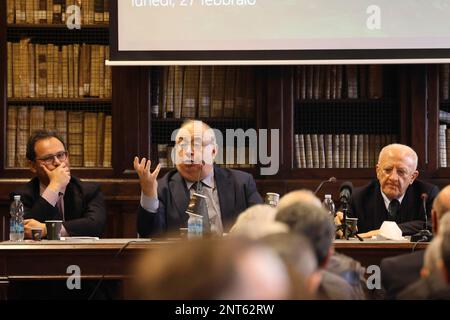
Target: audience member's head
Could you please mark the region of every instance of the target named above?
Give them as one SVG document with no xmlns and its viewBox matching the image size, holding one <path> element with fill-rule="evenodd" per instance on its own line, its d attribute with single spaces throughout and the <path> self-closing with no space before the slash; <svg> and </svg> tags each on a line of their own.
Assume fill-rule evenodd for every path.
<svg viewBox="0 0 450 320">
<path fill-rule="evenodd" d="M 243 212 L 239 215 L 234 225 L 230 230 L 230 234 L 236 236 L 242 236 L 251 239 L 255 239 L 255 240 L 272 233 L 288 232 L 289 228 L 285 224 L 275 221 L 277 210 L 269 205 L 254 205 Z"/>
<path fill-rule="evenodd" d="M 293 191 L 286 194 L 280 199 L 278 206 L 278 210 L 280 210 L 291 205 L 295 203 L 306 203 L 320 207 L 322 206 L 321 202 L 312 191 L 305 189 L 301 189 L 299 190 Z"/>
<path fill-rule="evenodd" d="M 443 278 L 439 266 L 442 260 L 442 236 L 436 236 L 430 243 L 427 247 L 424 256 L 424 262 L 423 267 L 421 272 L 421 276 L 424 277 L 433 276 L 443 282 Z"/>
<path fill-rule="evenodd" d="M 290 299 L 291 286 L 288 272 L 284 264 L 274 251 L 262 245 L 241 239 L 227 239 L 225 240 L 201 240 L 170 244 L 160 248 L 151 250 L 140 259 L 135 268 L 132 297 L 140 299 L 203 299 L 234 299 L 241 300 Z"/>
<path fill-rule="evenodd" d="M 404 195 L 410 184 L 412 184 L 418 175 L 417 166 L 418 158 L 416 152 L 408 146 L 400 144 L 391 144 L 386 146 L 381 150 L 376 168 L 377 177 L 382 191 L 389 200 L 397 199 Z"/>
<path fill-rule="evenodd" d="M 312 245 L 316 255 L 319 266 L 323 268 L 326 266 L 329 257 L 333 252 L 333 246 L 332 246 L 335 235 L 335 226 L 329 214 L 323 207 L 312 204 L 299 202 L 280 209 L 277 214 L 276 220 L 287 224 L 291 231 L 307 237 Z"/>
<path fill-rule="evenodd" d="M 317 271 L 317 260 L 311 244 L 307 238 L 298 234 L 292 233 L 280 233 L 276 234 L 272 234 L 262 238 L 261 242 L 272 248 L 281 257 L 288 267 L 288 269 L 299 275 L 301 280 L 303 278 L 304 285 L 310 294 L 315 294 L 321 281 L 321 273 Z M 303 296 L 301 290 L 297 290 L 297 296 L 300 298 L 305 298 L 304 293 Z"/>
<path fill-rule="evenodd" d="M 450 231 L 446 231 L 442 236 L 442 255 L 443 265 L 442 272 L 447 284 L 449 284 L 450 282 Z"/>
<path fill-rule="evenodd" d="M 433 232 L 438 234 L 439 230 L 439 226 L 441 223 L 441 219 L 444 215 L 445 214 L 450 211 L 450 185 L 448 185 L 440 191 L 436 197 L 433 202 L 432 209 L 432 216 Z"/>
</svg>

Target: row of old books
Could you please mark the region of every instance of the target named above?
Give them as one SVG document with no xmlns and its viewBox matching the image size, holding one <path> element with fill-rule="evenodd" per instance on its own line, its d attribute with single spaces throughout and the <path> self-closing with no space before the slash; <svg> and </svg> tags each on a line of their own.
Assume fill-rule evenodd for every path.
<svg viewBox="0 0 450 320">
<path fill-rule="evenodd" d="M 26 146 L 28 138 L 33 131 L 41 129 L 46 129 L 56 131 L 66 143 L 70 156 L 70 162 L 72 167 L 111 167 L 112 145 L 112 116 L 107 115 L 103 112 L 94 112 L 72 111 L 47 109 L 43 106 L 8 106 L 7 129 L 7 167 L 27 167 L 26 152 Z"/>
<path fill-rule="evenodd" d="M 448 167 L 450 163 L 450 129 L 447 128 L 447 124 L 440 124 L 439 127 L 439 163 L 440 167 Z"/>
<path fill-rule="evenodd" d="M 240 67 L 232 66 L 169 66 L 163 68 L 159 78 L 159 86 L 151 92 L 160 96 L 156 100 L 159 104 L 151 109 L 154 117 L 165 118 L 212 118 L 253 118 L 255 111 L 255 77 L 254 68 L 247 66 Z"/>
<path fill-rule="evenodd" d="M 109 59 L 109 46 L 92 44 L 80 44 L 60 45 L 31 43 L 29 38 L 16 42 L 7 42 L 7 93 L 9 98 L 79 98 L 86 97 L 107 98 L 111 97 L 112 88 L 111 79 L 111 68 L 104 64 L 105 59 Z"/>
<path fill-rule="evenodd" d="M 304 65 L 295 67 L 295 79 L 294 84 L 296 100 L 315 99 L 340 99 L 344 98 L 353 99 L 363 99 L 367 98 L 372 99 L 378 99 L 383 98 L 383 67 L 380 65 L 316 65 Z"/>
<path fill-rule="evenodd" d="M 233 159 L 226 159 L 226 148 L 219 148 L 219 152 L 217 157 L 215 159 L 215 163 L 221 165 L 222 167 L 239 168 L 248 168 L 253 167 L 254 163 L 252 165 L 250 162 L 250 151 L 248 146 L 246 147 L 235 147 L 234 152 Z M 157 144 L 157 149 L 158 161 L 163 168 L 170 168 L 174 167 L 173 157 L 175 157 L 174 150 L 174 146 L 167 144 Z M 242 152 L 241 156 L 238 152 Z M 255 159 L 257 158 L 253 157 Z"/>
<path fill-rule="evenodd" d="M 72 5 L 76 5 L 80 15 L 81 24 L 109 24 L 109 0 L 7 0 L 7 24 L 63 24 L 74 13 Z"/>
<path fill-rule="evenodd" d="M 443 65 L 439 65 L 439 80 L 440 86 L 439 84 L 440 92 L 440 99 L 443 100 L 449 100 L 450 90 L 450 64 L 441 64 Z"/>
<path fill-rule="evenodd" d="M 383 147 L 396 141 L 396 136 L 387 134 L 295 134 L 294 138 L 295 148 L 295 158 L 297 168 L 367 168 L 374 167 L 377 162 L 379 152 Z"/>
</svg>

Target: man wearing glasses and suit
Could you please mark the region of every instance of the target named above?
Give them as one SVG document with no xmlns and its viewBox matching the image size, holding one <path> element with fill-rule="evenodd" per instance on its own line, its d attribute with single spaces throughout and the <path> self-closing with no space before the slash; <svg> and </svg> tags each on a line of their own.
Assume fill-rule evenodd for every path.
<svg viewBox="0 0 450 320">
<path fill-rule="evenodd" d="M 26 156 L 29 163 L 31 172 L 36 176 L 25 185 L 10 195 L 21 195 L 25 213 L 24 216 L 25 238 L 31 238 L 31 228 L 41 228 L 46 237 L 46 227 L 44 221 L 49 220 L 63 220 L 61 236 L 102 236 L 106 222 L 106 213 L 103 196 L 98 185 L 93 183 L 81 182 L 78 178 L 71 176 L 70 169 L 69 156 L 64 142 L 55 132 L 44 130 L 37 130 L 31 135 L 27 143 Z"/>
<path fill-rule="evenodd" d="M 179 233 L 179 228 L 187 227 L 188 214 L 185 212 L 191 195 L 200 188 L 205 196 L 212 233 L 220 235 L 228 230 L 242 211 L 255 204 L 262 203 L 262 199 L 256 189 L 255 181 L 250 174 L 236 170 L 219 168 L 213 164 L 218 151 L 218 147 L 214 132 L 206 123 L 196 120 L 191 120 L 184 123 L 179 130 L 175 138 L 175 156 L 176 170 L 169 171 L 159 182 L 157 178 L 160 168 L 160 164 L 151 172 L 151 161 L 144 158 L 140 160 L 136 157 L 134 161 L 134 167 L 139 177 L 141 188 L 141 199 L 138 214 L 137 226 L 139 235 L 143 237 L 163 235 L 169 232 Z"/>
</svg>

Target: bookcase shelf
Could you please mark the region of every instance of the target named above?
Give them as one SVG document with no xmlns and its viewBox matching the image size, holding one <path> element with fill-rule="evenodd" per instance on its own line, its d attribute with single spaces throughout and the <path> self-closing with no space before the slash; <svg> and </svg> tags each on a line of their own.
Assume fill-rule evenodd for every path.
<svg viewBox="0 0 450 320">
<path fill-rule="evenodd" d="M 84 176 L 97 172 L 96 176 L 112 176 L 112 73 L 110 67 L 104 66 L 104 60 L 109 58 L 109 25 L 101 21 L 108 16 L 107 4 L 103 0 L 94 2 L 86 1 L 81 9 L 82 17 L 88 24 L 82 24 L 80 29 L 69 29 L 64 22 L 66 1 L 37 1 L 9 0 L 0 4 L 1 11 L 8 13 L 2 15 L 1 41 L 0 46 L 3 56 L 7 57 L 3 65 L 4 83 L 7 88 L 7 93 L 1 118 L 6 128 L 5 140 L 1 142 L 4 157 L 1 161 L 2 167 L 11 172 L 21 172 L 21 168 L 26 168 L 25 149 L 28 136 L 35 130 L 44 128 L 57 131 L 65 141 L 71 156 L 71 165 Z"/>
<path fill-rule="evenodd" d="M 109 99 L 93 98 L 88 97 L 86 98 L 22 98 L 8 98 L 8 105 L 20 105 L 24 104 L 25 105 L 34 104 L 57 105 L 65 105 L 69 104 L 71 105 L 75 104 L 80 105 L 88 105 L 107 104 L 111 104 L 113 100 Z"/>
<path fill-rule="evenodd" d="M 82 25 L 80 29 L 69 29 L 66 24 L 7 24 L 7 27 L 10 31 L 18 29 L 19 30 L 37 30 L 41 31 L 47 29 L 63 29 L 72 32 L 82 32 L 84 28 L 92 31 L 98 30 L 105 31 L 109 32 L 109 24 L 92 24 Z"/>
</svg>

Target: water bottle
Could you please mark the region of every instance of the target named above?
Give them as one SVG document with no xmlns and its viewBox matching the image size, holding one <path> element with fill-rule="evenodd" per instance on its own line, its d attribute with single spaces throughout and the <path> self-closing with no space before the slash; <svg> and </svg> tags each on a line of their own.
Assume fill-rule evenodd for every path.
<svg viewBox="0 0 450 320">
<path fill-rule="evenodd" d="M 188 239 L 198 238 L 202 238 L 203 236 L 203 217 L 199 215 L 191 213 L 189 213 L 188 226 Z"/>
<path fill-rule="evenodd" d="M 23 219 L 24 211 L 22 202 L 20 200 L 20 195 L 15 195 L 12 203 L 10 207 L 10 216 L 11 214 L 10 223 L 10 241 L 24 241 L 24 226 Z"/>
<path fill-rule="evenodd" d="M 323 203 L 323 207 L 329 212 L 330 216 L 334 218 L 335 214 L 335 205 L 332 199 L 330 194 L 326 194 Z"/>
</svg>

